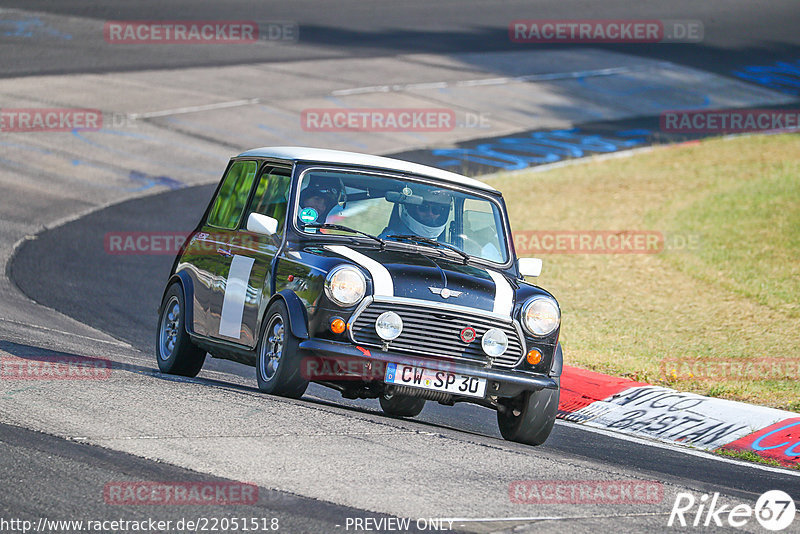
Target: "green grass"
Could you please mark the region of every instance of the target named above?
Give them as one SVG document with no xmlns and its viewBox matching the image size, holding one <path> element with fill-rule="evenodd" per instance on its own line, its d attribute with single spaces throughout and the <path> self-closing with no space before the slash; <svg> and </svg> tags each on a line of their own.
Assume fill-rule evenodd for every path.
<svg viewBox="0 0 800 534">
<path fill-rule="evenodd" d="M 562 339 L 568 364 L 712 396 L 761 404 L 796 411 L 800 410 L 800 368 L 788 364 L 800 358 L 800 135 L 780 135 L 708 140 L 694 144 L 663 148 L 629 157 L 559 168 L 550 171 L 513 174 L 493 178 L 491 183 L 505 193 L 514 230 L 650 230 L 664 233 L 666 249 L 658 254 L 541 254 L 546 264 L 538 283 L 554 293 L 562 305 Z M 672 371 L 673 361 L 747 363 L 758 359 L 781 360 L 788 371 L 764 377 L 755 373 L 696 375 Z"/>
<path fill-rule="evenodd" d="M 800 208 L 800 189 L 797 176 L 778 162 L 769 174 L 760 180 L 744 182 L 726 190 L 711 194 L 675 214 L 672 226 L 677 231 L 698 231 L 702 245 L 692 259 L 683 261 L 683 266 L 695 276 L 712 281 L 717 280 L 728 290 L 756 301 L 773 309 L 784 311 L 789 317 L 800 318 Z M 718 277 L 720 270 L 725 276 Z"/>
<path fill-rule="evenodd" d="M 776 460 L 760 456 L 752 451 L 737 450 L 721 448 L 714 451 L 717 454 L 730 458 L 763 464 L 775 467 L 786 467 Z M 795 469 L 800 470 L 800 463 L 799 465 L 787 466 L 791 469 Z"/>
</svg>

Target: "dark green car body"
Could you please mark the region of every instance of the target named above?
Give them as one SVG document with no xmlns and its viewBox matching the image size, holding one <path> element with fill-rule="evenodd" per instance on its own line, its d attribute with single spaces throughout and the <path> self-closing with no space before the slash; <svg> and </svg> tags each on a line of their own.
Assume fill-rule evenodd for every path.
<svg viewBox="0 0 800 534">
<path fill-rule="evenodd" d="M 214 356 L 258 367 L 268 313 L 280 301 L 285 308 L 286 330 L 297 344 L 293 352 L 303 355 L 291 365 L 308 366 L 308 362 L 332 361 L 327 374 L 315 375 L 302 370 L 304 379 L 335 388 L 348 398 L 379 398 L 387 395 L 387 366 L 408 365 L 484 380 L 486 391 L 481 397 L 399 386 L 393 391 L 443 403 L 470 402 L 498 410 L 499 414 L 514 411 L 511 404 L 549 390 L 546 424 L 551 428 L 561 380 L 562 355 L 558 342 L 560 327 L 542 336 L 533 335 L 523 323 L 523 306 L 537 298 L 555 300 L 547 291 L 524 280 L 514 253 L 503 195 L 486 184 L 440 170 L 385 158 L 326 150 L 294 148 L 266 148 L 247 152 L 232 158 L 210 204 L 176 258 L 164 295 L 177 286 L 182 297 L 181 318 L 189 344 Z M 463 258 L 420 242 L 378 240 L 355 234 L 308 232 L 297 222 L 298 198 L 302 176 L 315 169 L 357 173 L 361 180 L 387 175 L 414 184 L 438 184 L 491 203 L 499 217 L 501 242 L 509 251 L 503 260 L 491 261 L 478 257 Z M 366 288 L 362 299 L 346 307 L 332 300 L 325 284 L 330 273 L 344 264 L 363 274 Z M 374 323 L 378 314 L 389 311 L 399 313 L 404 326 L 399 338 L 388 341 L 377 336 Z M 490 358 L 481 348 L 480 339 L 490 329 L 503 330 L 509 343 L 503 355 Z M 254 212 L 277 224 L 274 234 L 250 230 Z M 343 332 L 335 332 L 331 324 L 339 318 L 347 325 Z M 535 348 L 541 359 L 532 365 L 526 356 Z M 540 433 L 536 439 L 515 439 L 537 444 L 543 440 Z M 159 361 L 166 360 L 163 342 Z"/>
</svg>

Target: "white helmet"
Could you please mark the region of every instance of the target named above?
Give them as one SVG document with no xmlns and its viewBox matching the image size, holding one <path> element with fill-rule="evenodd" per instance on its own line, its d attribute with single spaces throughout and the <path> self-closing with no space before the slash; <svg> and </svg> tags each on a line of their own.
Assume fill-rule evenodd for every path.
<svg viewBox="0 0 800 534">
<path fill-rule="evenodd" d="M 430 238 L 437 238 L 444 231 L 449 215 L 452 196 L 449 192 L 441 190 L 429 191 L 425 190 L 420 193 L 423 199 L 421 204 L 404 203 L 400 205 L 399 210 L 400 219 L 409 229 L 419 236 Z"/>
</svg>

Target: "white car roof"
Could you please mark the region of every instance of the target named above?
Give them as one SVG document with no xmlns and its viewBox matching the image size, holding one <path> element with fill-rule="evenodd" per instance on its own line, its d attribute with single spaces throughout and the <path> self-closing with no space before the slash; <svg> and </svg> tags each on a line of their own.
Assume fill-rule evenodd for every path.
<svg viewBox="0 0 800 534">
<path fill-rule="evenodd" d="M 353 152 L 326 149 L 303 147 L 263 147 L 242 152 L 238 157 L 268 157 L 296 161 L 343 164 L 363 166 L 397 171 L 435 178 L 457 184 L 493 192 L 498 192 L 494 187 L 477 180 L 437 168 L 401 160 L 379 156 Z"/>
</svg>

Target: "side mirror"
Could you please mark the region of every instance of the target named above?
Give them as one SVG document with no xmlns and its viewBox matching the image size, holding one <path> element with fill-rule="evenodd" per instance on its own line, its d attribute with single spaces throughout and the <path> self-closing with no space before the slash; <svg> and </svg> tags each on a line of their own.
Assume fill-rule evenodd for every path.
<svg viewBox="0 0 800 534">
<path fill-rule="evenodd" d="M 518 270 L 522 276 L 538 277 L 541 273 L 543 264 L 542 260 L 538 258 L 519 258 L 517 261 Z"/>
<path fill-rule="evenodd" d="M 277 232 L 278 220 L 274 218 L 258 213 L 251 213 L 248 218 L 246 227 L 248 231 L 269 236 L 273 235 Z"/>
</svg>

